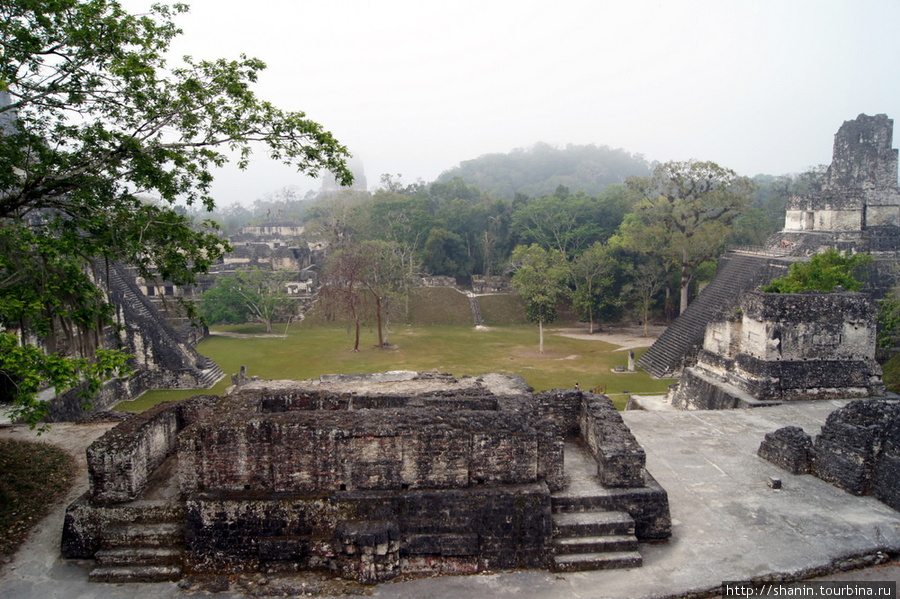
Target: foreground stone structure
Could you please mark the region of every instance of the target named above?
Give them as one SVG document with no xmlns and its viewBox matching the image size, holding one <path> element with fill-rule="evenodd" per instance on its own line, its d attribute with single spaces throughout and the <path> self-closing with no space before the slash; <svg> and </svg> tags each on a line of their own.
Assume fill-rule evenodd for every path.
<svg viewBox="0 0 900 599">
<path fill-rule="evenodd" d="M 163 404 L 112 429 L 87 450 L 92 489 L 68 508 L 62 539 L 63 556 L 97 560 L 91 578 L 98 581 L 151 580 L 245 572 L 291 572 L 321 568 L 364 583 L 386 581 L 400 574 L 471 573 L 492 569 L 545 568 L 571 570 L 640 565 L 637 540 L 666 540 L 671 528 L 666 493 L 644 469 L 645 454 L 607 397 L 570 390 L 533 394 L 521 378 L 495 374 L 457 379 L 448 375 L 402 372 L 373 375 L 332 376 L 310 381 L 250 381 L 226 397 L 201 396 L 176 404 Z M 591 465 L 588 473 L 570 471 L 569 453 L 579 453 Z M 577 492 L 569 489 L 573 475 L 589 479 Z"/>
<path fill-rule="evenodd" d="M 881 396 L 885 393 L 880 367 L 875 360 L 876 307 L 868 295 L 859 293 L 818 293 L 782 294 L 754 291 L 742 295 L 739 309 L 730 318 L 708 323 L 703 347 L 694 366 L 686 368 L 678 384 L 670 390 L 670 402 L 680 409 L 721 409 L 753 407 L 786 401 Z"/>
<path fill-rule="evenodd" d="M 886 400 L 856 400 L 830 414 L 815 441 L 799 427 L 786 427 L 767 434 L 758 451 L 759 456 L 795 474 L 812 474 L 854 495 L 872 495 L 896 510 L 900 510 L 900 404 Z"/>
</svg>

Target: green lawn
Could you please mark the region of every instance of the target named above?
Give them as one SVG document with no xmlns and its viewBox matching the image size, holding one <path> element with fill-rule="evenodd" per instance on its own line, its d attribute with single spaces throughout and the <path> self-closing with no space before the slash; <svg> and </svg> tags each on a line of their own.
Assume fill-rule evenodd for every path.
<svg viewBox="0 0 900 599">
<path fill-rule="evenodd" d="M 379 372 L 392 370 L 439 371 L 459 376 L 498 372 L 522 375 L 536 390 L 573 387 L 577 381 L 583 389 L 600 389 L 622 404 L 627 400 L 626 393 L 664 393 L 671 380 L 655 380 L 645 373 L 613 373 L 613 367 L 627 365 L 627 351 L 616 351 L 618 347 L 601 341 L 573 339 L 550 333 L 545 336 L 545 354 L 538 353 L 538 331 L 535 325 L 513 325 L 477 330 L 470 325 L 409 326 L 391 332 L 389 340 L 397 349 L 375 350 L 376 335 L 374 330 L 364 329 L 358 353 L 350 352 L 352 341 L 346 328 L 326 326 L 310 327 L 294 324 L 285 338 L 238 338 L 211 336 L 197 348 L 201 353 L 214 359 L 229 376 L 210 390 L 152 391 L 134 401 L 119 403 L 118 409 L 141 411 L 162 401 L 181 399 L 204 393 L 222 394 L 230 381 L 230 374 L 238 372 L 242 364 L 247 366 L 249 375 L 266 379 L 279 378 L 301 379 L 336 373 Z M 261 326 L 244 325 L 235 327 L 213 327 L 216 332 L 255 334 L 264 332 Z M 280 333 L 285 330 L 276 326 L 275 330 Z"/>
</svg>

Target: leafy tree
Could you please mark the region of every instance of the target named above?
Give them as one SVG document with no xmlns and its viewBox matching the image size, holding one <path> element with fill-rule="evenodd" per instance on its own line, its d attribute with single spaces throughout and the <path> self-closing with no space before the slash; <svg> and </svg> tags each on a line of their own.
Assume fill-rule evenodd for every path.
<svg viewBox="0 0 900 599">
<path fill-rule="evenodd" d="M 569 256 L 575 255 L 600 238 L 600 233 L 598 225 L 592 214 L 592 206 L 597 200 L 583 195 L 571 196 L 567 188 L 560 186 L 553 195 L 530 201 L 514 212 L 512 225 L 520 241 L 526 244 L 535 243 L 545 248 L 554 248 Z"/>
<path fill-rule="evenodd" d="M 378 335 L 378 348 L 385 348 L 387 344 L 386 335 L 390 314 L 396 312 L 409 288 L 409 276 L 397 245 L 385 242 L 372 241 L 356 244 L 350 244 L 330 256 L 324 272 L 323 284 L 318 297 L 324 303 L 325 312 L 331 317 L 345 317 L 354 329 L 354 352 L 359 351 L 360 324 L 370 315 L 375 318 Z M 366 310 L 371 304 L 371 311 Z"/>
<path fill-rule="evenodd" d="M 214 170 L 236 155 L 239 166 L 246 167 L 255 144 L 267 145 L 269 156 L 312 174 L 329 169 L 345 184 L 353 179 L 344 162 L 348 152 L 326 130 L 300 112 L 287 112 L 259 99 L 251 89 L 264 65 L 259 59 L 201 61 L 188 58 L 173 67 L 164 58 L 174 37 L 180 33 L 172 19 L 187 6 L 154 6 L 146 15 L 130 15 L 114 0 L 6 0 L 0 4 L 0 279 L 0 336 L 6 346 L 19 339 L 7 330 L 14 325 L 24 340 L 31 333 L 77 341 L 97 336 L 97 328 L 109 322 L 110 312 L 96 286 L 105 261 L 120 260 L 136 266 L 141 276 L 158 276 L 179 285 L 189 284 L 227 249 L 212 222 L 196 223 L 174 204 L 179 201 L 209 209 L 215 205 L 209 192 Z M 54 377 L 37 361 L 6 362 L 1 375 L 12 383 L 11 399 L 22 407 L 31 405 L 33 388 L 20 383 L 38 376 L 56 385 Z M 69 364 L 91 387 L 99 376 L 110 373 L 114 360 L 98 352 L 93 370 L 74 360 Z"/>
<path fill-rule="evenodd" d="M 640 312 L 643 325 L 643 336 L 647 338 L 650 315 L 650 309 L 655 297 L 664 286 L 669 274 L 666 264 L 653 255 L 637 255 L 633 260 L 626 263 L 626 271 L 629 281 L 622 289 L 623 296 L 636 304 Z"/>
<path fill-rule="evenodd" d="M 257 268 L 247 270 L 237 270 L 233 276 L 219 277 L 214 285 L 201 296 L 200 312 L 208 322 L 236 324 L 251 321 L 259 322 L 265 324 L 267 333 L 271 333 L 274 322 L 292 317 L 296 308 L 295 301 L 288 295 L 286 285 L 294 279 L 293 273 L 282 271 L 268 271 Z"/>
<path fill-rule="evenodd" d="M 20 344 L 15 336 L 10 334 L 0 334 L 0 397 L 12 399 L 13 403 L 7 413 L 12 419 L 21 421 L 34 428 L 48 415 L 50 404 L 39 400 L 37 395 L 44 387 L 51 387 L 60 392 L 75 387 L 79 388 L 78 394 L 85 400 L 85 408 L 90 406 L 89 399 L 100 389 L 102 382 L 115 375 L 127 375 L 130 371 L 125 361 L 130 357 L 121 352 L 98 349 L 91 359 L 48 354 L 36 346 Z"/>
<path fill-rule="evenodd" d="M 464 242 L 459 235 L 441 228 L 432 229 L 424 247 L 424 267 L 433 274 L 449 276 L 467 276 L 471 274 L 471 261 Z"/>
<path fill-rule="evenodd" d="M 838 285 L 849 291 L 859 291 L 864 284 L 854 276 L 854 271 L 860 267 L 872 261 L 872 256 L 867 254 L 851 254 L 847 252 L 843 253 L 833 248 L 815 255 L 807 262 L 795 262 L 791 264 L 787 275 L 771 282 L 762 288 L 764 292 L 777 293 L 797 293 L 814 290 L 824 292 L 832 292 Z"/>
<path fill-rule="evenodd" d="M 511 283 L 513 287 L 522 297 L 526 304 L 526 314 L 529 320 L 539 324 L 539 351 L 543 354 L 544 344 L 543 328 L 545 323 L 551 323 L 557 318 L 557 304 L 568 295 L 569 291 L 566 283 L 569 276 L 569 267 L 564 254 L 557 249 L 546 250 L 535 244 L 529 246 L 519 246 L 512 252 L 511 265 L 514 270 Z"/>
<path fill-rule="evenodd" d="M 657 166 L 650 177 L 630 178 L 626 184 L 643 198 L 635 210 L 635 218 L 631 225 L 633 235 L 640 235 L 640 228 L 652 229 L 652 235 L 667 243 L 666 252 L 668 259 L 679 266 L 681 271 L 681 313 L 687 308 L 691 283 L 696 269 L 702 264 L 718 254 L 729 231 L 729 225 L 749 207 L 755 184 L 750 180 L 712 162 L 689 161 L 664 163 Z"/>
<path fill-rule="evenodd" d="M 361 216 L 361 209 L 368 197 L 368 193 L 347 189 L 334 193 L 328 193 L 319 198 L 309 210 L 307 223 L 310 233 L 318 238 L 327 240 L 333 249 L 337 249 L 353 242 L 358 228 L 365 222 L 365 218 Z"/>
<path fill-rule="evenodd" d="M 895 347 L 897 339 L 900 335 L 900 302 L 895 293 L 894 297 L 889 297 L 878 301 L 879 310 L 877 320 L 876 346 L 880 349 L 886 350 Z"/>
<path fill-rule="evenodd" d="M 621 302 L 615 286 L 618 264 L 608 245 L 597 242 L 577 257 L 571 265 L 571 274 L 575 289 L 573 296 L 573 306 L 580 317 L 589 319 L 590 333 L 593 334 L 595 318 L 613 317 L 621 306 Z"/>
</svg>

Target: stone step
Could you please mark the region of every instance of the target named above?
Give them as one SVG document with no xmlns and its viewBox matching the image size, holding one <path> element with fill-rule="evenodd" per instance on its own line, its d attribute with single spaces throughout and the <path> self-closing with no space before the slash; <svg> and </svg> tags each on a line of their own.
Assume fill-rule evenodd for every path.
<svg viewBox="0 0 900 599">
<path fill-rule="evenodd" d="M 572 572 L 594 570 L 626 568 L 633 568 L 642 566 L 642 555 L 635 551 L 625 551 L 622 552 L 555 555 L 553 559 L 553 569 L 558 572 Z"/>
<path fill-rule="evenodd" d="M 113 526 L 106 530 L 103 536 L 103 549 L 109 549 L 123 547 L 178 547 L 183 545 L 184 539 L 183 525 L 179 523 L 165 522 L 161 523 L 132 524 Z"/>
<path fill-rule="evenodd" d="M 164 566 L 106 566 L 94 568 L 89 574 L 89 581 L 94 582 L 117 583 L 150 582 L 171 582 L 179 580 L 182 576 L 182 568 L 178 566 L 166 565 Z"/>
<path fill-rule="evenodd" d="M 97 551 L 94 557 L 98 566 L 104 567 L 111 566 L 161 566 L 166 565 L 181 566 L 183 562 L 183 553 L 181 549 L 172 547 L 116 547 Z"/>
<path fill-rule="evenodd" d="M 552 497 L 551 510 L 553 514 L 587 512 L 596 512 L 615 511 L 615 497 L 611 495 L 607 495 L 595 494 L 597 495 L 583 496 L 574 495 L 570 496 L 556 496 Z"/>
<path fill-rule="evenodd" d="M 592 554 L 626 552 L 636 552 L 638 548 L 637 538 L 633 535 L 613 535 L 570 537 L 559 537 L 554 539 L 553 546 L 555 554 Z"/>
<path fill-rule="evenodd" d="M 634 534 L 635 527 L 633 518 L 626 512 L 618 511 L 603 511 L 599 512 L 568 512 L 552 514 L 553 533 L 562 537 Z"/>
</svg>

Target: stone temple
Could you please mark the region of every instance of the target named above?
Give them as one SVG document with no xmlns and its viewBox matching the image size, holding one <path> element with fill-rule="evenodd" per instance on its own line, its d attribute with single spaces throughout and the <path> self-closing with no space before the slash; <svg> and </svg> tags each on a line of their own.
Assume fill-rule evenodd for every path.
<svg viewBox="0 0 900 599">
<path fill-rule="evenodd" d="M 363 583 L 381 582 L 402 575 L 427 575 L 521 568 L 546 568 L 561 571 L 640 566 L 638 542 L 666 540 L 672 533 L 667 494 L 646 470 L 644 453 L 608 397 L 572 390 L 533 393 L 521 377 L 496 374 L 460 378 L 434 373 L 393 372 L 374 375 L 335 375 L 307 381 L 240 381 L 228 396 L 198 396 L 180 403 L 162 404 L 111 429 L 87 449 L 91 489 L 67 509 L 61 549 L 66 558 L 93 558 L 97 564 L 89 576 L 95 581 L 146 581 L 247 573 L 294 573 L 309 570 L 324 571 Z"/>
<path fill-rule="evenodd" d="M 854 120 L 844 122 L 835 136 L 832 162 L 827 171 L 822 189 L 810 194 L 788 198 L 784 229 L 770 238 L 765 248 L 749 251 L 730 251 L 720 259 L 716 277 L 640 359 L 638 364 L 655 377 L 679 376 L 685 368 L 696 364 L 701 353 L 709 358 L 709 348 L 722 345 L 708 336 L 724 334 L 723 322 L 737 322 L 735 315 L 741 312 L 743 295 L 787 273 L 790 264 L 831 248 L 842 251 L 870 253 L 874 258 L 868 269 L 865 291 L 875 297 L 883 296 L 896 282 L 896 263 L 900 255 L 900 190 L 898 186 L 898 151 L 892 148 L 893 121 L 883 114 L 872 116 L 861 114 Z M 823 353 L 821 345 L 830 337 L 835 348 L 860 335 L 841 336 L 823 329 L 821 333 L 812 333 L 808 340 L 821 346 L 813 352 Z M 866 361 L 865 376 L 848 384 L 852 387 L 867 387 L 861 380 L 874 374 L 875 368 L 870 357 L 853 350 L 855 356 Z M 817 319 L 813 313 L 803 315 L 795 310 L 797 317 L 808 326 Z M 734 344 L 725 353 L 727 359 L 735 358 L 742 351 Z M 874 328 L 874 322 L 855 321 L 853 332 L 861 326 Z M 714 331 L 707 331 L 709 323 L 714 323 Z M 753 342 L 746 338 L 742 343 L 751 346 Z M 783 322 L 779 330 L 787 332 Z M 877 385 L 870 392 L 878 394 Z M 855 391 L 848 397 L 859 396 Z"/>
</svg>

